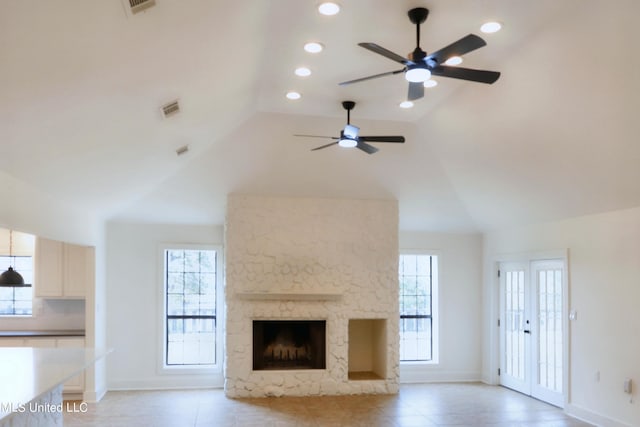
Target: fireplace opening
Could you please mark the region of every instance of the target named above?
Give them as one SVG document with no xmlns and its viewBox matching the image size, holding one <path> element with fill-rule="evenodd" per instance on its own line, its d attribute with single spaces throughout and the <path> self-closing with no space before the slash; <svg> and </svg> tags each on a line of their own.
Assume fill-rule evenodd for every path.
<svg viewBox="0 0 640 427">
<path fill-rule="evenodd" d="M 326 320 L 271 321 L 267 320 L 253 320 L 253 370 L 318 369 L 326 369 Z"/>
</svg>

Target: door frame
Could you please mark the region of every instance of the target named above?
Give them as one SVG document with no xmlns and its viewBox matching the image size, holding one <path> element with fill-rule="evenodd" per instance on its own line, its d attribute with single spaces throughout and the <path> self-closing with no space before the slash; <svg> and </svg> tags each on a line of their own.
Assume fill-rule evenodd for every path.
<svg viewBox="0 0 640 427">
<path fill-rule="evenodd" d="M 559 260 L 564 262 L 563 293 L 563 305 L 562 309 L 563 325 L 562 331 L 563 335 L 563 398 L 564 408 L 570 402 L 571 394 L 570 386 L 571 370 L 570 359 L 571 343 L 569 314 L 570 300 L 570 261 L 568 249 L 544 251 L 499 254 L 490 258 L 490 271 L 486 272 L 490 275 L 487 283 L 489 284 L 488 295 L 489 316 L 488 323 L 488 343 L 490 351 L 490 355 L 487 367 L 489 371 L 486 378 L 488 383 L 494 385 L 500 385 L 500 378 L 497 373 L 501 365 L 500 340 L 500 328 L 497 323 L 500 316 L 500 279 L 497 274 L 501 262 L 524 262 L 531 266 L 531 262 L 538 261 Z"/>
</svg>

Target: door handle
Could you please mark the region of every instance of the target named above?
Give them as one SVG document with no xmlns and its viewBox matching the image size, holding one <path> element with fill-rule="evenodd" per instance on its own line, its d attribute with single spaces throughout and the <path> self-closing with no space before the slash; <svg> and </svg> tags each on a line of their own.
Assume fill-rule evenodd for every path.
<svg viewBox="0 0 640 427">
<path fill-rule="evenodd" d="M 523 332 L 527 334 L 530 334 L 532 332 L 529 330 L 524 330 Z"/>
</svg>

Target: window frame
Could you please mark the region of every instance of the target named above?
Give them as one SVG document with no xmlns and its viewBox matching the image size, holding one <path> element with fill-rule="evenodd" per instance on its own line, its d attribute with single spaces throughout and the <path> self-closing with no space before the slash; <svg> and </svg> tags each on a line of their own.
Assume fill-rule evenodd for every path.
<svg viewBox="0 0 640 427">
<path fill-rule="evenodd" d="M 223 364 L 224 322 L 225 322 L 223 284 L 224 268 L 224 255 L 222 245 L 171 243 L 162 243 L 159 249 L 159 295 L 158 300 L 159 308 L 158 359 L 158 372 L 162 374 L 202 374 L 221 373 Z M 214 324 L 215 338 L 215 364 L 172 365 L 167 364 L 167 302 L 168 298 L 166 274 L 166 254 L 167 250 L 206 250 L 215 251 L 216 255 L 215 300 L 215 320 Z"/>
<path fill-rule="evenodd" d="M 26 283 L 32 284 L 30 287 L 13 287 L 13 296 L 12 301 L 14 313 L 0 313 L 0 318 L 5 318 L 18 319 L 22 318 L 29 319 L 35 317 L 34 312 L 34 295 L 33 278 L 35 273 L 34 270 L 34 255 L 6 255 L 0 255 L 0 259 L 9 259 L 9 263 L 4 267 L 0 267 L 0 273 L 8 268 L 8 266 L 11 266 L 24 277 Z M 15 314 L 15 292 L 17 288 L 22 289 L 29 289 L 31 293 L 31 300 L 17 300 L 20 301 L 30 301 L 31 307 L 31 312 L 27 314 Z M 29 258 L 31 268 L 28 270 L 16 267 L 16 258 Z M 11 300 L 2 300 L 6 302 Z M 25 271 L 29 273 L 25 275 Z"/>
<path fill-rule="evenodd" d="M 431 330 L 431 360 L 399 360 L 400 364 L 408 366 L 433 365 L 439 365 L 439 294 L 440 280 L 440 266 L 442 261 L 442 257 L 440 251 L 434 250 L 412 249 L 400 249 L 398 259 L 398 276 L 400 279 L 400 260 L 402 255 L 419 255 L 431 257 Z M 402 313 L 399 316 L 399 328 L 398 332 L 400 341 Z M 400 303 L 400 280 L 398 280 L 398 291 L 399 299 L 398 306 Z"/>
</svg>

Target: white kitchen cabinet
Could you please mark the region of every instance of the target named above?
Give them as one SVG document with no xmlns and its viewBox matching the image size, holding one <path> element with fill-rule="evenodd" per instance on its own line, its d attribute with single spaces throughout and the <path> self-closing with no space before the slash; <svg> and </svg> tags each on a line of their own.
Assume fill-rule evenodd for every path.
<svg viewBox="0 0 640 427">
<path fill-rule="evenodd" d="M 85 376 L 83 372 L 73 377 L 64 383 L 64 387 L 63 392 L 68 393 L 79 393 L 84 391 L 84 382 Z M 56 341 L 56 347 L 61 348 L 84 348 L 84 338 L 72 337 L 67 338 L 58 338 Z"/>
<path fill-rule="evenodd" d="M 86 290 L 88 286 L 93 286 L 94 282 L 95 251 L 93 247 L 82 246 L 64 243 L 64 263 L 63 276 L 64 280 L 63 289 L 64 296 L 71 296 L 86 297 Z"/>
<path fill-rule="evenodd" d="M 36 297 L 58 297 L 63 295 L 63 242 L 56 241 L 42 238 L 37 238 L 35 247 L 34 268 L 34 293 Z"/>
<path fill-rule="evenodd" d="M 34 292 L 36 297 L 45 298 L 67 298 L 72 299 L 85 297 L 87 288 L 94 285 L 95 258 L 94 247 L 86 247 L 37 237 L 35 256 L 35 275 Z"/>
</svg>

